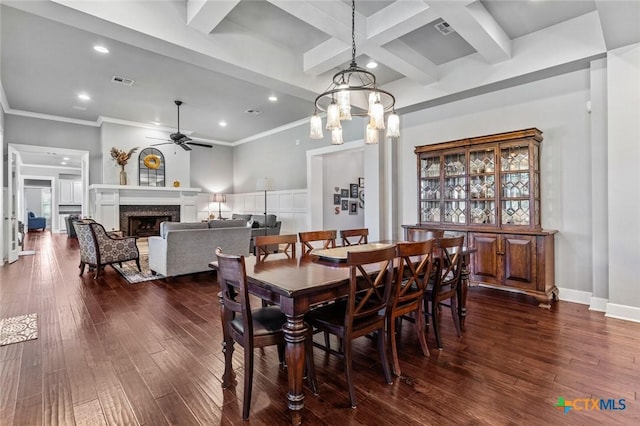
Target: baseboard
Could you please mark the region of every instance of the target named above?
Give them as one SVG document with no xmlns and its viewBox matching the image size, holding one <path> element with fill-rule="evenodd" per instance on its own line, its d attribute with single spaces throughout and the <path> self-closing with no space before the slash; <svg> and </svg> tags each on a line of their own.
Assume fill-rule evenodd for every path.
<svg viewBox="0 0 640 426">
<path fill-rule="evenodd" d="M 605 316 L 607 317 L 625 320 L 640 323 L 640 308 L 636 307 L 611 303 L 607 303 Z"/>
<path fill-rule="evenodd" d="M 606 312 L 607 302 L 608 304 L 608 299 L 595 297 L 591 297 L 590 302 L 590 306 L 589 310 L 600 312 Z"/>
<path fill-rule="evenodd" d="M 565 288 L 559 288 L 559 300 L 582 304 L 589 305 L 591 304 L 592 294 L 591 292 Z"/>
</svg>

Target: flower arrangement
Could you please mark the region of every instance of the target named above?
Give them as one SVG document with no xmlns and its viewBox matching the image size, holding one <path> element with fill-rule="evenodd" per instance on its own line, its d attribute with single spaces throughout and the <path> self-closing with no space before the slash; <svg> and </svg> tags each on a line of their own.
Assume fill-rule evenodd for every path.
<svg viewBox="0 0 640 426">
<path fill-rule="evenodd" d="M 116 161 L 118 165 L 122 166 L 123 169 L 132 155 L 138 148 L 138 147 L 133 148 L 127 152 L 118 149 L 113 146 L 110 152 L 112 158 Z"/>
</svg>

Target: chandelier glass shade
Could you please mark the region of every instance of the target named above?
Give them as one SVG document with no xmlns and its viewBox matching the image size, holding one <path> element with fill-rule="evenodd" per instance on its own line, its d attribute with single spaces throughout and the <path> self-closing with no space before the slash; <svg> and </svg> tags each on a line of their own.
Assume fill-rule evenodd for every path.
<svg viewBox="0 0 640 426">
<path fill-rule="evenodd" d="M 332 144 L 342 144 L 342 130 L 341 121 L 351 120 L 353 116 L 369 117 L 369 121 L 367 126 L 365 140 L 366 144 L 377 144 L 379 139 L 379 131 L 387 129 L 387 137 L 399 138 L 399 118 L 395 111 L 395 97 L 389 92 L 378 87 L 375 75 L 369 71 L 358 66 L 355 60 L 356 56 L 355 35 L 355 0 L 352 0 L 352 59 L 349 67 L 335 74 L 329 87 L 315 98 L 315 110 L 310 122 L 310 139 L 323 139 L 321 112 L 326 112 L 326 129 L 332 132 Z M 385 113 L 388 117 L 388 123 L 385 127 Z"/>
</svg>

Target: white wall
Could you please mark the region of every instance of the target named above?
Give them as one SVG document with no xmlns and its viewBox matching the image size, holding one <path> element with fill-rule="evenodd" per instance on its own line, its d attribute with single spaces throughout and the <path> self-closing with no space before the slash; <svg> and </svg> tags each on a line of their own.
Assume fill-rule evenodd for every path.
<svg viewBox="0 0 640 426">
<path fill-rule="evenodd" d="M 608 67 L 607 78 L 608 100 L 608 178 L 609 270 L 609 299 L 610 303 L 607 307 L 607 314 L 612 316 L 631 317 L 640 322 L 640 278 L 637 267 L 640 260 L 640 119 L 640 43 L 611 51 L 607 56 Z"/>
<path fill-rule="evenodd" d="M 147 136 L 168 139 L 167 132 L 131 126 L 108 123 L 103 123 L 100 132 L 101 151 L 103 160 L 102 171 L 102 184 L 119 184 L 119 175 L 121 168 L 111 157 L 110 152 L 113 147 L 123 151 L 128 151 L 132 148 L 138 147 L 138 149 L 132 156 L 125 168 L 128 179 L 128 185 L 139 185 L 138 170 L 138 157 L 142 149 L 163 141 L 146 138 Z M 182 187 L 189 187 L 191 182 L 190 167 L 190 153 L 172 143 L 168 145 L 156 146 L 163 154 L 166 162 L 165 173 L 165 179 L 166 185 L 172 185 L 174 181 L 179 181 Z"/>
<path fill-rule="evenodd" d="M 485 135 L 533 127 L 540 129 L 544 137 L 541 153 L 542 224 L 545 229 L 557 229 L 555 257 L 556 271 L 556 284 L 560 287 L 592 292 L 591 214 L 590 147 L 590 118 L 585 106 L 589 96 L 589 70 L 582 70 L 535 82 L 404 115 L 399 159 L 400 185 L 398 200 L 400 223 L 410 224 L 417 223 L 417 190 L 415 146 L 435 143 L 467 137 Z"/>
<path fill-rule="evenodd" d="M 324 199 L 323 218 L 323 228 L 339 230 L 360 228 L 364 227 L 364 210 L 358 206 L 356 215 L 350 214 L 349 209 L 343 211 L 341 205 L 333 205 L 333 194 L 340 194 L 334 190 L 336 188 L 349 190 L 352 183 L 358 184 L 358 177 L 364 177 L 364 153 L 363 149 L 340 152 L 326 154 L 323 158 L 323 190 L 321 195 Z M 358 204 L 358 199 L 352 199 L 349 194 L 347 198 L 348 202 L 354 201 Z M 336 215 L 335 211 L 336 207 L 340 208 L 340 212 Z"/>
</svg>

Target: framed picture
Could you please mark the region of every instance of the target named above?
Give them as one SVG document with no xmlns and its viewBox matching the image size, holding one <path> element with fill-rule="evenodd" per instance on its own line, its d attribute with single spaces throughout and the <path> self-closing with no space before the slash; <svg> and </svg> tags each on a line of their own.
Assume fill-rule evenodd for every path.
<svg viewBox="0 0 640 426">
<path fill-rule="evenodd" d="M 360 188 L 364 188 L 364 177 L 360 177 L 358 180 L 358 185 Z"/>
<path fill-rule="evenodd" d="M 341 195 L 339 194 L 333 194 L 333 204 L 336 205 L 340 205 L 341 203 Z"/>
<path fill-rule="evenodd" d="M 349 201 L 347 199 L 343 199 L 342 202 L 342 206 L 341 206 L 343 211 L 347 211 L 349 208 Z"/>
<path fill-rule="evenodd" d="M 342 190 L 341 188 L 341 194 L 340 194 L 342 198 L 349 198 L 349 189 L 347 189 L 343 188 Z"/>
<path fill-rule="evenodd" d="M 359 205 L 362 210 L 364 207 L 364 189 L 361 189 L 359 192 Z"/>
<path fill-rule="evenodd" d="M 358 213 L 358 202 L 356 201 L 350 201 L 349 204 L 349 214 L 352 215 L 357 215 Z"/>
<path fill-rule="evenodd" d="M 359 198 L 358 197 L 358 184 L 357 184 L 353 183 L 355 184 L 350 184 L 350 198 L 355 199 Z"/>
</svg>

